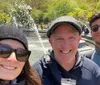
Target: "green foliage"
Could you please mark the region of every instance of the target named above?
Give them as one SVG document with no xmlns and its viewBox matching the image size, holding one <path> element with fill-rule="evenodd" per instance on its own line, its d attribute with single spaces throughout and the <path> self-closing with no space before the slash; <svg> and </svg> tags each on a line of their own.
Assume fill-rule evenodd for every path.
<svg viewBox="0 0 100 85">
<path fill-rule="evenodd" d="M 35 9 L 32 9 L 30 13 L 34 19 L 34 20 L 36 23 L 40 23 L 43 22 L 43 11 L 39 10 L 34 8 Z"/>
<path fill-rule="evenodd" d="M 96 6 L 96 8 L 99 12 L 100 8 L 100 1 L 99 1 Z"/>
<path fill-rule="evenodd" d="M 0 12 L 1 12 L 0 15 L 0 23 L 14 23 L 12 22 L 11 22 L 11 18 L 14 16 L 16 16 L 17 20 L 19 23 L 20 24 L 24 24 L 24 26 L 28 28 L 32 23 L 28 21 L 31 18 L 28 15 L 30 15 L 30 13 L 37 24 L 45 23 L 45 24 L 56 18 L 60 16 L 67 15 L 73 16 L 79 20 L 81 20 L 83 22 L 87 22 L 89 17 L 91 17 L 93 13 L 94 13 L 100 10 L 100 0 L 0 0 Z M 17 4 L 21 4 L 21 2 L 24 2 L 23 6 L 23 8 L 21 8 L 15 7 L 15 1 Z M 31 10 L 27 10 L 29 11 L 28 14 L 26 12 L 28 6 L 29 8 L 29 6 L 33 8 Z M 24 5 L 24 4 L 26 4 L 26 8 Z M 12 16 L 9 16 L 9 14 L 12 15 Z M 1 11 L 2 10 L 2 13 Z"/>
<path fill-rule="evenodd" d="M 10 24 L 11 20 L 11 18 L 8 12 L 9 12 L 10 4 L 7 2 L 0 0 L 0 24 L 6 24 L 4 23 Z"/>
<path fill-rule="evenodd" d="M 4 12 L 8 13 L 9 11 L 10 6 L 11 6 L 9 2 L 3 2 L 0 0 L 0 10 L 4 11 Z"/>
<path fill-rule="evenodd" d="M 94 12 L 90 11 L 89 13 L 88 10 L 86 10 L 79 8 L 75 8 L 73 11 L 68 13 L 69 16 L 72 16 L 79 20 L 83 22 L 87 22 L 89 17 L 91 17 Z"/>
<path fill-rule="evenodd" d="M 0 24 L 6 24 L 4 23 L 10 24 L 11 20 L 10 16 L 8 16 L 10 15 L 4 12 L 2 11 L 4 10 L 0 10 Z"/>
<path fill-rule="evenodd" d="M 25 4 L 22 2 L 23 3 L 13 5 L 11 15 L 12 13 L 12 18 L 15 17 L 15 20 L 13 20 L 14 23 L 16 19 L 16 23 L 13 24 L 17 25 L 16 24 L 20 27 L 28 28 L 29 29 L 33 26 L 34 22 L 29 13 L 29 12 L 31 9 L 31 7 L 29 5 Z"/>
<path fill-rule="evenodd" d="M 85 3 L 81 3 L 81 1 L 79 6 L 78 4 L 79 8 L 86 10 L 87 10 L 88 7 L 89 9 L 89 5 Z"/>
<path fill-rule="evenodd" d="M 71 0 L 62 0 L 64 1 L 60 0 L 56 2 L 49 5 L 47 9 L 47 12 L 44 13 L 44 19 L 46 19 L 47 21 L 47 18 L 49 22 L 50 21 L 56 18 L 57 17 L 65 15 L 67 15 L 67 13 L 71 12 L 73 9 L 77 7 L 77 6 L 74 2 L 73 0 L 69 1 Z"/>
</svg>

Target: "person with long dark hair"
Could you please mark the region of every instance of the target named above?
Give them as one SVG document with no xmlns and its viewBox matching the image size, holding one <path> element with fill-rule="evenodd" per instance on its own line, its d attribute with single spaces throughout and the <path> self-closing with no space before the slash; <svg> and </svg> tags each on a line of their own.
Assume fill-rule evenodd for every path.
<svg viewBox="0 0 100 85">
<path fill-rule="evenodd" d="M 39 77 L 36 73 L 34 69 L 30 66 L 29 61 L 29 57 L 31 53 L 31 51 L 29 51 L 28 46 L 28 42 L 27 38 L 22 31 L 21 31 L 17 28 L 13 26 L 9 25 L 0 25 L 0 85 L 41 85 L 41 81 Z"/>
</svg>

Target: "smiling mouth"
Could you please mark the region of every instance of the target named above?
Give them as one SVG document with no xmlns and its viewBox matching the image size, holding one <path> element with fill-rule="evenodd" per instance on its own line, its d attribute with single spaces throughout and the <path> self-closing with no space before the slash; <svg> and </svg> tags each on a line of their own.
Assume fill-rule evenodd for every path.
<svg viewBox="0 0 100 85">
<path fill-rule="evenodd" d="M 61 50 L 60 52 L 66 54 L 67 54 L 72 50 L 66 50 L 68 51 L 64 50 L 65 51 Z"/>
<path fill-rule="evenodd" d="M 10 70 L 15 70 L 16 68 L 16 67 L 3 65 L 0 65 L 2 67 L 5 69 Z"/>
</svg>

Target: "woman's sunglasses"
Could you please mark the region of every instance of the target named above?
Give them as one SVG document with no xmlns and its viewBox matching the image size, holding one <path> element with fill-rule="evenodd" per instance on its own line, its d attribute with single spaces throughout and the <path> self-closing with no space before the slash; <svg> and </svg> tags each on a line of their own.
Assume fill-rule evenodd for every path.
<svg viewBox="0 0 100 85">
<path fill-rule="evenodd" d="M 10 46 L 6 44 L 1 44 L 0 42 L 0 57 L 4 58 L 8 58 L 11 54 L 13 52 L 15 52 L 16 56 L 16 59 L 19 61 L 23 61 L 23 62 L 27 61 L 31 53 L 31 51 L 22 49 L 14 49 L 10 47 Z"/>
<path fill-rule="evenodd" d="M 93 32 L 97 32 L 100 26 L 99 25 L 95 25 L 91 27 L 91 29 Z"/>
</svg>

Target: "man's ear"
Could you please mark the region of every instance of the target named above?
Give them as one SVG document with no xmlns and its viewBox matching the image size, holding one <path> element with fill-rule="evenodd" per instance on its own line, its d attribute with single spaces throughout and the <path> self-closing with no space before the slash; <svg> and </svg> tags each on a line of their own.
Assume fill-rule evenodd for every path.
<svg viewBox="0 0 100 85">
<path fill-rule="evenodd" d="M 52 42 L 50 38 L 48 39 L 50 44 L 52 44 Z"/>
<path fill-rule="evenodd" d="M 82 36 L 79 36 L 79 41 L 78 41 L 79 43 L 82 38 Z"/>
</svg>

